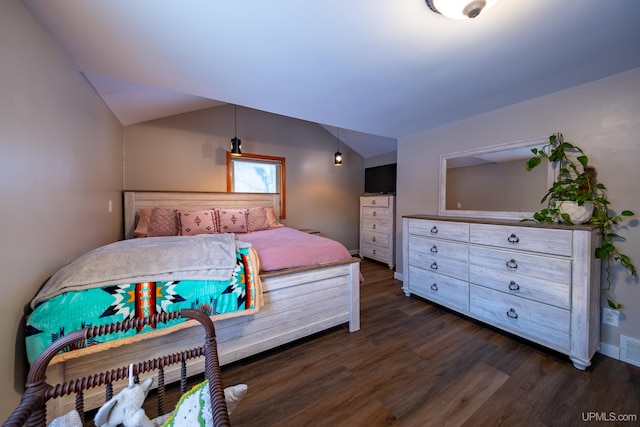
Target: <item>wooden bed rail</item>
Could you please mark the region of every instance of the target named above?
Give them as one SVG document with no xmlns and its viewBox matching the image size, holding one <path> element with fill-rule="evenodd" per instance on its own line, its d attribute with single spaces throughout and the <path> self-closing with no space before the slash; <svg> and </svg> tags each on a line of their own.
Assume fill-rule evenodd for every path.
<svg viewBox="0 0 640 427">
<path fill-rule="evenodd" d="M 96 373 L 60 384 L 53 385 L 46 383 L 46 372 L 49 362 L 64 348 L 95 337 L 181 318 L 191 319 L 200 323 L 205 330 L 205 338 L 202 346 L 140 362 L 133 362 L 133 374 L 137 380 L 139 374 L 158 371 L 157 395 L 158 414 L 164 414 L 165 395 L 164 372 L 165 366 L 181 363 L 180 388 L 181 393 L 186 393 L 186 361 L 190 359 L 205 356 L 205 378 L 209 380 L 209 388 L 213 422 L 214 426 L 230 426 L 218 356 L 215 329 L 211 318 L 201 311 L 190 309 L 185 309 L 178 312 L 156 314 L 147 318 L 129 319 L 116 323 L 88 328 L 70 333 L 52 343 L 33 363 L 27 377 L 24 394 L 19 405 L 4 423 L 3 427 L 25 426 L 30 427 L 46 427 L 46 402 L 57 397 L 76 394 L 76 408 L 84 425 L 85 419 L 83 396 L 84 390 L 105 385 L 105 402 L 113 397 L 113 383 L 129 377 L 129 366 L 124 366 L 117 369 Z"/>
</svg>

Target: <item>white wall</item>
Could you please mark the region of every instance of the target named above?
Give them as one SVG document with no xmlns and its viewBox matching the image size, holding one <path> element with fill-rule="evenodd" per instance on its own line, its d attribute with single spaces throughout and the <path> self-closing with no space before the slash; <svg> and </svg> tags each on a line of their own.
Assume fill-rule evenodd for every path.
<svg viewBox="0 0 640 427">
<path fill-rule="evenodd" d="M 0 381 L 3 386 L 3 397 L 0 401 L 0 419 L 4 420 L 20 399 L 26 374 L 26 359 L 22 321 L 23 310 L 44 280 L 61 267 L 85 251 L 118 239 L 121 235 L 122 145 L 122 127 L 55 42 L 46 34 L 18 0 L 2 0 L 0 4 L 0 189 L 2 204 L 0 211 L 0 269 L 2 276 L 0 307 Z M 113 202 L 113 213 L 108 213 L 108 200 Z"/>
<path fill-rule="evenodd" d="M 343 166 L 334 167 L 335 137 L 318 124 L 242 107 L 237 107 L 237 136 L 242 142 L 242 153 L 286 157 L 286 219 L 281 221 L 290 227 L 316 229 L 324 236 L 340 241 L 353 253 L 357 253 L 359 222 L 359 195 L 364 191 L 364 169 L 362 157 L 345 146 L 340 147 L 344 157 Z M 125 188 L 131 190 L 220 191 L 226 191 L 226 153 L 230 148 L 230 140 L 234 135 L 234 108 L 231 104 L 124 127 L 125 159 Z"/>
<path fill-rule="evenodd" d="M 364 167 L 366 168 L 392 164 L 397 162 L 397 150 L 392 152 L 384 153 L 379 155 L 373 156 L 365 159 Z"/>
<path fill-rule="evenodd" d="M 618 212 L 624 209 L 632 210 L 637 215 L 624 225 L 628 228 L 620 233 L 627 237 L 627 241 L 619 244 L 620 251 L 631 256 L 640 268 L 640 227 L 638 221 L 640 217 L 640 169 L 638 165 L 640 158 L 640 68 L 628 72 L 511 106 L 399 140 L 398 147 L 398 187 L 397 200 L 399 225 L 402 215 L 419 213 L 438 214 L 438 172 L 440 155 L 465 149 L 537 137 L 545 137 L 557 132 L 562 132 L 566 141 L 575 143 L 583 149 L 597 170 L 598 180 L 607 186 L 612 208 Z M 603 324 L 601 341 L 615 350 L 619 345 L 620 333 L 640 340 L 640 285 L 637 278 L 630 279 L 626 271 L 616 266 L 613 277 L 615 296 L 625 306 L 618 329 Z M 402 275 L 402 252 L 397 253 L 398 276 Z M 399 226 L 397 236 L 400 243 L 402 230 Z M 541 198 L 543 194 L 531 196 Z"/>
</svg>

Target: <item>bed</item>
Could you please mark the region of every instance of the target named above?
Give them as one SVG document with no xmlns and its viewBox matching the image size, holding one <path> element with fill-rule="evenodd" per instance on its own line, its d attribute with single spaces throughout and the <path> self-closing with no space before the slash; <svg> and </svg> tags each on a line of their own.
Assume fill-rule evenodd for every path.
<svg viewBox="0 0 640 427">
<path fill-rule="evenodd" d="M 247 312 L 238 315 L 222 316 L 215 315 L 219 360 L 222 365 L 236 361 L 336 326 L 347 323 L 350 333 L 359 330 L 359 286 L 360 280 L 359 259 L 352 257 L 344 247 L 343 255 L 325 258 L 330 251 L 322 249 L 305 264 L 297 264 L 297 256 L 285 256 L 292 264 L 282 264 L 285 247 L 273 256 L 268 254 L 272 241 L 285 242 L 292 254 L 301 254 L 314 245 L 332 245 L 337 242 L 278 225 L 272 229 L 244 233 L 232 231 L 238 241 L 247 243 L 254 255 L 252 264 L 260 292 L 257 305 L 244 307 Z M 90 346 L 68 353 L 60 353 L 53 358 L 47 371 L 47 378 L 52 382 L 63 382 L 76 378 L 90 366 L 100 366 L 106 369 L 118 367 L 133 356 L 137 359 L 144 359 L 160 349 L 164 351 L 198 345 L 201 339 L 196 328 L 180 323 L 164 329 L 135 335 L 97 346 Z M 278 194 L 181 192 L 147 192 L 125 191 L 124 196 L 124 240 L 138 241 L 137 235 L 143 211 L 172 209 L 181 213 L 217 209 L 234 212 L 261 207 L 270 208 L 278 219 L 280 202 Z M 69 411 L 74 405 L 73 399 L 61 398 L 48 407 L 49 418 Z M 88 408 L 97 407 L 104 400 L 100 392 L 93 395 L 89 389 L 85 394 L 85 404 Z M 169 367 L 165 374 L 168 382 L 176 381 L 179 376 L 178 369 Z M 204 368 L 201 361 L 193 361 L 188 368 L 192 374 L 202 372 Z M 303 243 L 293 243 L 299 237 Z"/>
</svg>

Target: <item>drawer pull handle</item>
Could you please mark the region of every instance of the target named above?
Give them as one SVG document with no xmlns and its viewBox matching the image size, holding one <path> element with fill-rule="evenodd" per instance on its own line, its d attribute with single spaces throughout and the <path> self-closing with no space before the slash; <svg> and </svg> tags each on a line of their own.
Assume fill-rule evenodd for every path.
<svg viewBox="0 0 640 427">
<path fill-rule="evenodd" d="M 372 230 L 373 228 L 374 230 L 377 228 L 376 224 L 373 224 L 372 226 Z"/>
<path fill-rule="evenodd" d="M 372 237 L 372 241 L 375 242 L 376 242 L 376 237 L 374 237 L 376 236 Z"/>
<path fill-rule="evenodd" d="M 376 204 L 376 200 L 374 200 L 376 199 L 372 200 L 371 204 L 374 205 Z"/>
<path fill-rule="evenodd" d="M 512 281 L 511 281 L 508 287 L 510 291 L 519 291 L 520 287 L 516 282 Z"/>
<path fill-rule="evenodd" d="M 517 243 L 519 242 L 519 238 L 514 234 L 511 234 L 507 239 L 509 243 Z"/>
<path fill-rule="evenodd" d="M 433 226 L 431 230 L 429 231 L 433 234 L 437 234 L 438 232 L 438 230 L 436 226 Z"/>
<path fill-rule="evenodd" d="M 437 262 L 433 262 L 430 267 L 433 270 L 437 270 L 438 268 Z"/>
<path fill-rule="evenodd" d="M 438 291 L 438 287 L 436 283 L 433 283 L 430 288 L 434 291 Z"/>
<path fill-rule="evenodd" d="M 506 314 L 509 318 L 513 319 L 517 319 L 518 318 L 518 314 L 516 313 L 515 309 L 511 308 Z"/>
<path fill-rule="evenodd" d="M 507 269 L 508 268 L 512 270 L 516 270 L 518 267 L 517 263 L 515 259 L 511 259 L 510 261 L 506 262 Z"/>
<path fill-rule="evenodd" d="M 376 255 L 376 249 L 373 249 L 372 253 L 375 255 Z"/>
<path fill-rule="evenodd" d="M 375 210 L 372 214 L 372 216 L 377 216 L 377 214 Z"/>
<path fill-rule="evenodd" d="M 435 246 L 434 244 L 430 250 L 433 253 L 437 253 L 438 251 L 436 244 Z"/>
</svg>

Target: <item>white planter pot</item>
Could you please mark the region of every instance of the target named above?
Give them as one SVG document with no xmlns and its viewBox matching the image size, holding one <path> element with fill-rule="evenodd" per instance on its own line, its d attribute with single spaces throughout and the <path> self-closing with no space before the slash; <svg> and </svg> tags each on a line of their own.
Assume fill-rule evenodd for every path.
<svg viewBox="0 0 640 427">
<path fill-rule="evenodd" d="M 588 222 L 591 218 L 593 213 L 594 207 L 593 202 L 588 201 L 581 205 L 576 202 L 570 201 L 562 201 L 564 202 L 559 202 L 558 207 L 560 214 L 568 214 L 570 219 L 572 223 L 576 224 L 580 224 Z M 559 214 L 558 219 L 562 223 L 562 218 Z"/>
</svg>

